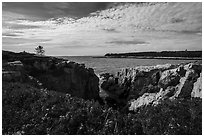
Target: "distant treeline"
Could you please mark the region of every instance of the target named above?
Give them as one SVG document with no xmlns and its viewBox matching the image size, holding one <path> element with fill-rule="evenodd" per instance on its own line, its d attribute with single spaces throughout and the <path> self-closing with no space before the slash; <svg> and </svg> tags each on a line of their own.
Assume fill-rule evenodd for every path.
<svg viewBox="0 0 204 137">
<path fill-rule="evenodd" d="M 190 57 L 190 58 L 194 57 L 198 58 L 202 58 L 202 51 L 163 51 L 161 52 L 140 52 L 124 53 L 108 53 L 104 55 L 107 57 L 131 57 L 129 56 L 138 57 L 144 56 L 147 57 Z"/>
</svg>

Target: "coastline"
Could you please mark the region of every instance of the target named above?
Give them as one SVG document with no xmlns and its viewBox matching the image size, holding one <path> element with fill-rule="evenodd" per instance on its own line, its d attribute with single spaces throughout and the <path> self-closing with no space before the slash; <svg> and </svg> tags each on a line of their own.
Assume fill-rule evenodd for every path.
<svg viewBox="0 0 204 137">
<path fill-rule="evenodd" d="M 139 57 L 131 56 L 119 56 L 121 57 L 115 56 L 108 56 L 110 57 L 104 56 L 94 56 L 91 58 L 122 58 L 126 59 L 124 58 L 131 59 L 160 59 L 175 60 L 202 60 L 202 58 L 194 58 L 180 57 L 156 57 L 144 56 L 146 57 L 142 56 L 137 56 Z"/>
<path fill-rule="evenodd" d="M 79 64 L 74 62 L 59 58 L 44 56 L 38 56 L 27 53 L 16 53 L 3 51 L 2 58 L 3 62 L 2 67 L 2 91 L 3 134 L 17 134 L 21 135 L 36 134 L 93 134 L 93 132 L 99 134 L 154 134 L 149 127 L 155 128 L 158 127 L 157 121 L 165 121 L 160 123 L 162 129 L 167 129 L 172 128 L 168 126 L 171 121 L 167 121 L 165 117 L 169 117 L 170 120 L 174 118 L 176 123 L 183 125 L 179 127 L 173 126 L 180 130 L 184 127 L 193 134 L 201 134 L 202 116 L 200 115 L 202 111 L 202 66 L 201 61 L 189 63 L 184 63 L 176 65 L 169 64 L 149 66 L 139 66 L 132 68 L 125 68 L 118 72 L 117 75 L 106 73 L 98 77 L 91 68 L 86 68 L 84 64 Z M 111 121 L 113 126 L 111 124 L 112 131 L 107 130 L 107 123 Z M 166 132 L 159 129 L 158 134 L 166 134 Z M 150 119 L 150 123 L 147 123 L 147 126 L 141 126 L 146 124 L 147 119 Z M 82 132 L 78 132 L 82 126 L 85 127 Z M 183 121 L 191 121 L 191 123 L 183 123 Z M 185 132 L 182 134 L 189 134 L 189 132 Z M 116 128 L 121 133 L 116 132 Z M 177 115 L 172 114 L 174 111 Z M 191 125 L 195 125 L 192 129 Z M 172 134 L 170 131 L 168 134 Z"/>
</svg>

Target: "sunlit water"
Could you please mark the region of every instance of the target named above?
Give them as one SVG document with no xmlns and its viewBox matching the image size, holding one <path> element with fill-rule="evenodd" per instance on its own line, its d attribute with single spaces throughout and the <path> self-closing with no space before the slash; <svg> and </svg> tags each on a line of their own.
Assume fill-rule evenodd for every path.
<svg viewBox="0 0 204 137">
<path fill-rule="evenodd" d="M 115 73 L 119 71 L 123 68 L 141 66 L 151 66 L 161 64 L 166 64 L 168 63 L 173 64 L 177 64 L 191 62 L 196 60 L 175 60 L 157 59 L 140 59 L 122 58 L 95 58 L 88 56 L 69 56 L 65 57 L 62 58 L 64 58 L 74 62 L 86 64 L 84 65 L 89 68 L 93 68 L 96 74 L 104 73 L 106 72 L 111 73 Z"/>
</svg>

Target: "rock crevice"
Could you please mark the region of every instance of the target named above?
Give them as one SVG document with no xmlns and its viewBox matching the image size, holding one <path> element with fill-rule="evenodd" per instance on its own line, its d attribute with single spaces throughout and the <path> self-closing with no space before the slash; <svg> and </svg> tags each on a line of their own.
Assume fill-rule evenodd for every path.
<svg viewBox="0 0 204 137">
<path fill-rule="evenodd" d="M 201 77 L 202 65 L 200 61 L 195 61 L 197 62 L 175 65 L 169 65 L 171 64 L 152 66 L 142 66 L 134 68 L 127 68 L 120 71 L 115 76 L 106 74 L 106 78 L 104 75 L 101 75 L 103 81 L 99 87 L 108 94 L 108 96 L 119 103 L 125 103 L 130 105 L 129 110 L 136 110 L 141 107 L 147 105 L 151 104 L 156 105 L 162 100 L 167 99 L 188 98 L 197 97 L 202 98 L 201 93 L 202 78 Z"/>
</svg>

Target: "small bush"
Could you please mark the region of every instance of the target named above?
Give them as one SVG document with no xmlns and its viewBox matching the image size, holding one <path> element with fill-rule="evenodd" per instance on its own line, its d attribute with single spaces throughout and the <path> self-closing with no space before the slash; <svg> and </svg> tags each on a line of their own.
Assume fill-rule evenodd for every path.
<svg viewBox="0 0 204 137">
<path fill-rule="evenodd" d="M 200 99 L 184 100 L 178 100 L 172 101 L 166 100 L 156 107 L 148 106 L 142 109 L 137 113 L 123 113 L 105 105 L 101 106 L 98 102 L 85 100 L 58 92 L 38 89 L 27 84 L 17 83 L 7 83 L 3 82 L 2 99 L 3 108 L 2 115 L 2 134 L 24 134 L 31 135 L 54 134 L 62 135 L 69 134 L 75 135 L 76 134 L 84 135 L 89 134 L 109 135 L 114 134 L 120 135 L 137 134 L 201 134 L 202 124 L 202 116 L 201 101 Z"/>
</svg>

